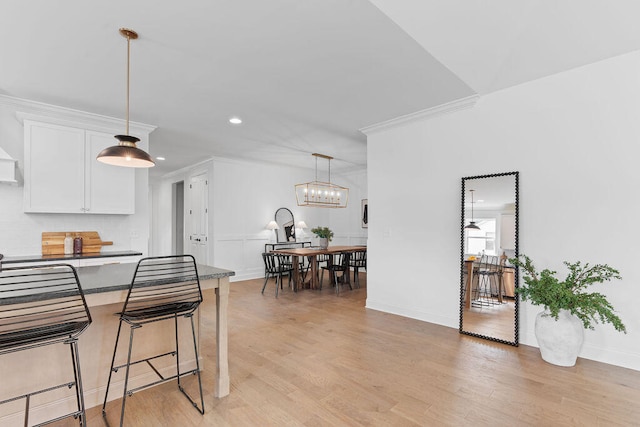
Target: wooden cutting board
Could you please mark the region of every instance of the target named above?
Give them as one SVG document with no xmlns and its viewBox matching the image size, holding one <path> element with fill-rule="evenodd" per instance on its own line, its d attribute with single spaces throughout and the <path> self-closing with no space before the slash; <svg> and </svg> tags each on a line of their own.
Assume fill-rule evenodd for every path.
<svg viewBox="0 0 640 427">
<path fill-rule="evenodd" d="M 73 239 L 78 234 L 83 240 L 82 253 L 96 253 L 101 251 L 102 246 L 114 244 L 110 241 L 102 241 L 97 231 L 70 232 L 66 232 L 42 232 L 42 255 L 60 255 L 64 254 L 64 240 L 67 233 L 69 233 Z"/>
</svg>

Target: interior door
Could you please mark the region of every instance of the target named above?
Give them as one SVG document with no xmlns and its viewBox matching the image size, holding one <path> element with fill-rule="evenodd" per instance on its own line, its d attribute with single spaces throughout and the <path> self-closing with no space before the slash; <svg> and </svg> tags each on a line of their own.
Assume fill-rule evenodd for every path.
<svg viewBox="0 0 640 427">
<path fill-rule="evenodd" d="M 189 196 L 188 221 L 187 228 L 189 232 L 188 250 L 190 254 L 194 256 L 197 262 L 203 264 L 207 264 L 208 254 L 208 183 L 207 174 L 204 173 L 190 178 L 188 192 Z"/>
</svg>

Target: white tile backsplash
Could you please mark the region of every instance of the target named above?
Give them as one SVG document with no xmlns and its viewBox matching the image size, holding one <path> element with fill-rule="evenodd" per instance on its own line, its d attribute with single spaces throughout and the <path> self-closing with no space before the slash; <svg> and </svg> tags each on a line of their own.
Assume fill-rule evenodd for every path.
<svg viewBox="0 0 640 427">
<path fill-rule="evenodd" d="M 22 210 L 22 186 L 0 185 L 0 252 L 7 256 L 17 256 L 32 255 L 41 253 L 41 233 L 45 231 L 97 231 L 103 241 L 113 241 L 113 246 L 104 246 L 102 250 L 139 250 L 147 246 L 146 240 L 147 232 L 138 232 L 138 238 L 132 240 L 131 233 L 138 227 L 135 222 L 134 215 L 101 215 L 79 214 L 25 214 Z"/>
</svg>

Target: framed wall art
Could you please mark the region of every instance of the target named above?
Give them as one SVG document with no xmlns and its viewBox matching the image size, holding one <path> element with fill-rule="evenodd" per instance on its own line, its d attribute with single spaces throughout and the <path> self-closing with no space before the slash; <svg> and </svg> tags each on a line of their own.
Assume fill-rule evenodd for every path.
<svg viewBox="0 0 640 427">
<path fill-rule="evenodd" d="M 368 228 L 368 199 L 362 199 L 361 204 L 361 222 L 362 228 Z"/>
</svg>

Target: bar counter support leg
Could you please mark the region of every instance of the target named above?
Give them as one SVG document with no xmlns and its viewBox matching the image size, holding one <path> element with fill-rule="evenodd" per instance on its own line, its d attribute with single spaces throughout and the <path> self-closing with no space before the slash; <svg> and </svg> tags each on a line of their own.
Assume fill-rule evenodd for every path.
<svg viewBox="0 0 640 427">
<path fill-rule="evenodd" d="M 218 287 L 215 289 L 216 297 L 216 323 L 217 357 L 217 375 L 215 389 L 214 393 L 217 398 L 223 397 L 229 395 L 230 385 L 228 359 L 228 330 L 227 319 L 229 291 L 229 278 L 219 279 Z"/>
</svg>

